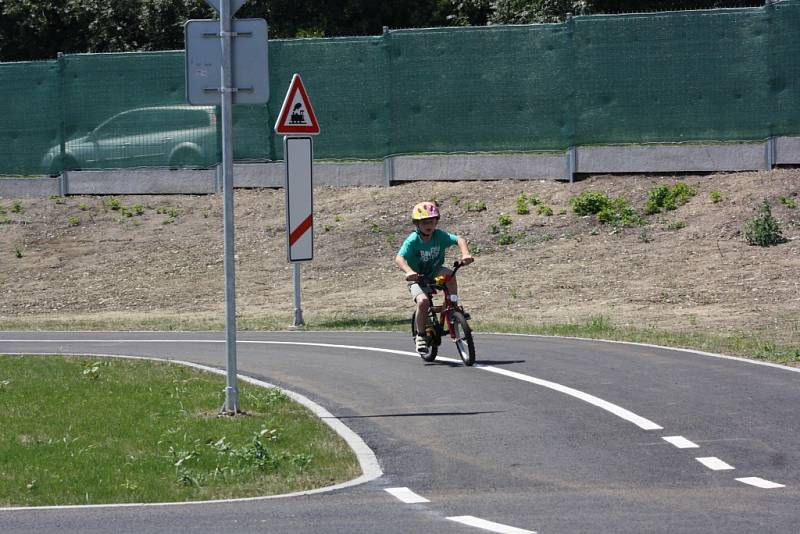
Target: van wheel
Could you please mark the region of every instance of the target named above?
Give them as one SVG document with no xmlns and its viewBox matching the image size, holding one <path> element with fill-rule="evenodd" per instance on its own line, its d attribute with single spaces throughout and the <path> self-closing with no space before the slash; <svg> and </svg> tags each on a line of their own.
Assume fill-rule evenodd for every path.
<svg viewBox="0 0 800 534">
<path fill-rule="evenodd" d="M 202 159 L 200 155 L 197 151 L 190 149 L 179 149 L 171 157 L 169 163 L 169 168 L 173 170 L 181 168 L 202 168 Z"/>
</svg>

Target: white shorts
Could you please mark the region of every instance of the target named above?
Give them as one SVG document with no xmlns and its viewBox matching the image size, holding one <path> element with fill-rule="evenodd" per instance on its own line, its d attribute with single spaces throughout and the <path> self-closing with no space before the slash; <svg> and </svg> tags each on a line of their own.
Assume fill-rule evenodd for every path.
<svg viewBox="0 0 800 534">
<path fill-rule="evenodd" d="M 407 285 L 413 300 L 416 302 L 417 297 L 424 294 L 428 294 L 432 291 L 429 285 L 425 283 L 420 284 L 419 282 L 411 282 Z M 444 275 L 448 275 L 452 274 L 452 270 L 448 268 L 444 267 L 440 267 L 436 274 L 437 275 L 443 274 Z"/>
</svg>

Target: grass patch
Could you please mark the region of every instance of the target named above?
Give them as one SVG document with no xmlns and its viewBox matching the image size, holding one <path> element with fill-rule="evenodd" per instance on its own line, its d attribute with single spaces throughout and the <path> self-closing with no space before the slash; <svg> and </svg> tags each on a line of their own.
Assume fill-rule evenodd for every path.
<svg viewBox="0 0 800 534">
<path fill-rule="evenodd" d="M 179 365 L 148 361 L 50 356 L 7 356 L 0 358 L 0 392 L 5 408 L 0 413 L 0 505 L 50 505 L 180 501 L 265 495 L 314 488 L 354 478 L 361 471 L 350 449 L 331 429 L 278 390 L 240 385 L 240 405 L 247 415 L 219 418 L 216 414 L 223 401 L 224 378 Z"/>
</svg>

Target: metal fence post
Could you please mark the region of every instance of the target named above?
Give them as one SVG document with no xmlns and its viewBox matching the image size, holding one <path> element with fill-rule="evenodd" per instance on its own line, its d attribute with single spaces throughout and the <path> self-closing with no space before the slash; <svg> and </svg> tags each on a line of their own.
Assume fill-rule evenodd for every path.
<svg viewBox="0 0 800 534">
<path fill-rule="evenodd" d="M 65 167 L 66 157 L 66 128 L 65 83 L 66 75 L 65 77 L 66 60 L 63 52 L 58 52 L 57 56 L 59 84 L 59 131 L 60 159 L 59 196 L 67 196 L 69 193 L 68 176 L 68 172 Z"/>
</svg>

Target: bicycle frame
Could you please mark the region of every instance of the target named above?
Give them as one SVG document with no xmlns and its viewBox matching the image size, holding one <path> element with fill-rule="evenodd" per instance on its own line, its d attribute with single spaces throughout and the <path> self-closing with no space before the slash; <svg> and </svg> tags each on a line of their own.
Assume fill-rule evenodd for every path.
<svg viewBox="0 0 800 534">
<path fill-rule="evenodd" d="M 439 327 L 446 325 L 448 334 L 452 339 L 456 339 L 456 334 L 452 324 L 451 315 L 454 311 L 459 311 L 457 305 L 450 300 L 450 292 L 446 285 L 448 281 L 454 277 L 457 270 L 464 265 L 460 262 L 455 262 L 452 273 L 448 275 L 440 275 L 431 280 L 426 280 L 432 291 L 429 295 L 431 299 L 431 309 L 429 313 L 433 314 L 438 320 Z M 434 305 L 432 297 L 439 294 L 440 290 L 444 300 L 442 305 Z"/>
</svg>

